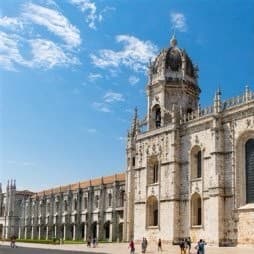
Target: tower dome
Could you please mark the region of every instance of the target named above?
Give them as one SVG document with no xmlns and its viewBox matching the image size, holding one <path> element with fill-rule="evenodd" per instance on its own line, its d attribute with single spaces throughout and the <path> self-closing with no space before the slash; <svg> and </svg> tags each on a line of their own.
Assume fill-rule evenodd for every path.
<svg viewBox="0 0 254 254">
<path fill-rule="evenodd" d="M 181 112 L 185 114 L 193 112 L 197 109 L 198 105 L 200 90 L 198 83 L 198 69 L 194 64 L 184 49 L 178 47 L 178 43 L 174 35 L 170 41 L 169 47 L 162 50 L 157 56 L 154 61 L 150 63 L 149 70 L 149 81 L 147 86 L 148 106 L 148 113 L 147 117 L 148 121 L 149 129 L 157 128 L 165 125 L 171 122 L 173 109 L 176 111 Z"/>
<path fill-rule="evenodd" d="M 188 55 L 184 49 L 178 47 L 176 38 L 173 36 L 170 41 L 170 46 L 167 48 L 162 50 L 151 64 L 150 67 L 150 82 L 155 83 L 162 80 L 168 81 L 173 80 L 181 80 L 195 86 L 199 86 L 197 85 L 198 73 L 197 75 L 198 70 L 197 66 L 194 66 L 191 59 Z"/>
</svg>

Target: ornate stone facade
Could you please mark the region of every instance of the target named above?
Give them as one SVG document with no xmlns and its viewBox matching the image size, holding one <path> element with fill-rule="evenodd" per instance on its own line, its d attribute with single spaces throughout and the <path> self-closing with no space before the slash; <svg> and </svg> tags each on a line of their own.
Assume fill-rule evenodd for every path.
<svg viewBox="0 0 254 254">
<path fill-rule="evenodd" d="M 39 193 L 31 193 L 19 192 L 13 193 L 13 200 L 9 199 L 8 188 L 6 194 L 8 195 L 0 194 L 5 197 L 1 204 L 4 210 L 0 217 L 1 237 L 6 238 L 15 235 L 22 239 L 44 239 L 61 238 L 65 240 L 85 240 L 89 237 L 101 240 L 116 241 L 123 241 L 123 235 L 124 205 L 125 181 L 125 174 L 116 174 L 116 175 L 73 184 L 43 191 Z M 15 212 L 15 222 L 13 218 L 11 210 Z M 9 203 L 13 204 L 12 208 L 9 207 Z M 6 224 L 5 221 L 11 221 Z"/>
<path fill-rule="evenodd" d="M 186 52 L 178 47 L 176 39 L 172 38 L 169 48 L 162 50 L 155 60 L 149 65 L 149 78 L 147 86 L 147 116 L 139 120 L 136 109 L 127 142 L 127 166 L 126 173 L 60 187 L 34 194 L 28 191 L 18 192 L 14 183 L 8 184 L 6 193 L 0 192 L 0 236 L 5 237 L 15 234 L 21 238 L 48 239 L 54 237 L 66 239 L 85 239 L 89 236 L 111 241 L 147 238 L 149 242 L 156 241 L 160 238 L 166 243 L 176 242 L 181 238 L 190 236 L 194 242 L 203 237 L 210 244 L 221 245 L 254 244 L 254 93 L 246 86 L 243 94 L 226 101 L 222 101 L 220 91 L 216 92 L 211 106 L 203 109 L 199 106 L 198 68 L 194 65 Z"/>
<path fill-rule="evenodd" d="M 190 236 L 194 242 L 202 237 L 211 244 L 219 245 L 254 244 L 253 230 L 254 226 L 254 95 L 247 86 L 243 95 L 225 101 L 221 101 L 221 91 L 216 91 L 212 106 L 203 109 L 199 107 L 198 67 L 193 65 L 186 52 L 178 47 L 176 39 L 172 38 L 169 48 L 163 49 L 149 67 L 149 80 L 147 86 L 147 116 L 142 120 L 138 119 L 136 111 L 128 137 L 127 148 L 127 166 L 126 188 L 127 202 L 126 229 L 125 233 L 128 239 L 133 238 L 137 240 L 143 237 L 156 241 L 160 238 L 167 242 L 177 242 L 180 238 Z"/>
</svg>

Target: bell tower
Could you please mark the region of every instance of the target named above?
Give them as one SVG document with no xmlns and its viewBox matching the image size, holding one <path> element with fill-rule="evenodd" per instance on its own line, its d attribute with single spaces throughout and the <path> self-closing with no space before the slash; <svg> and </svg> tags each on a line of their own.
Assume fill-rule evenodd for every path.
<svg viewBox="0 0 254 254">
<path fill-rule="evenodd" d="M 171 37 L 169 48 L 163 49 L 158 55 L 153 62 L 150 62 L 149 69 L 149 80 L 147 86 L 147 95 L 148 99 L 147 110 L 148 128 L 149 130 L 161 127 L 171 122 L 172 115 L 171 115 L 173 107 L 178 110 L 180 110 L 184 113 L 190 113 L 197 109 L 200 91 L 197 80 L 198 80 L 198 67 L 193 65 L 192 61 L 184 49 L 178 48 L 175 36 Z"/>
</svg>

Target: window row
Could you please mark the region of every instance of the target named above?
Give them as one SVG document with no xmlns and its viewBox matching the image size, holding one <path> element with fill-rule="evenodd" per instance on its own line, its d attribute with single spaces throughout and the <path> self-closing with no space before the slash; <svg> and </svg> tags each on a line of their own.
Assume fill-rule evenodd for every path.
<svg viewBox="0 0 254 254">
<path fill-rule="evenodd" d="M 158 210 L 159 212 L 159 205 L 158 200 L 155 196 L 151 196 L 147 199 L 146 206 L 146 223 L 147 227 L 153 227 L 158 226 L 159 222 L 159 215 Z M 202 204 L 200 195 L 198 193 L 194 193 L 196 194 L 193 194 L 190 202 L 191 216 L 191 226 L 201 226 L 202 224 Z"/>
</svg>

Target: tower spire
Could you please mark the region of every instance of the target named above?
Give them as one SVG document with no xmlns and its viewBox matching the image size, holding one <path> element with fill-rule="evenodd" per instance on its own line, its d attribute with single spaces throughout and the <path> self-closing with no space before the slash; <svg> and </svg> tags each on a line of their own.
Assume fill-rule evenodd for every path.
<svg viewBox="0 0 254 254">
<path fill-rule="evenodd" d="M 134 112 L 134 114 L 131 127 L 130 134 L 133 138 L 135 136 L 138 129 L 138 111 L 137 107 L 135 107 Z"/>
</svg>

